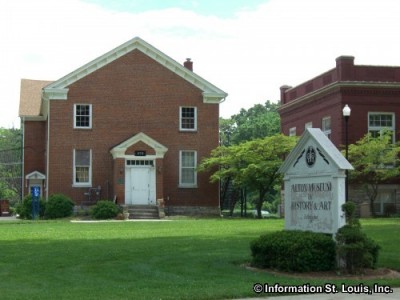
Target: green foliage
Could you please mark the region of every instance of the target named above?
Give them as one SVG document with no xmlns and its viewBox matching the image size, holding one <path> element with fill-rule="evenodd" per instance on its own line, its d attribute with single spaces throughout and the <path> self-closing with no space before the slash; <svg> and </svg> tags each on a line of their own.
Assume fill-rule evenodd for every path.
<svg viewBox="0 0 400 300">
<path fill-rule="evenodd" d="M 115 218 L 120 211 L 119 207 L 111 201 L 106 200 L 102 200 L 97 202 L 97 203 L 92 209 L 90 213 L 93 218 L 98 219 L 110 219 Z"/>
<path fill-rule="evenodd" d="M 19 148 L 21 147 L 22 135 L 21 129 L 13 128 L 0 128 L 0 150 L 9 149 Z"/>
<path fill-rule="evenodd" d="M 354 202 L 350 201 L 348 201 L 342 205 L 342 211 L 343 211 L 345 215 L 345 219 L 347 224 L 353 227 L 361 226 L 359 222 L 359 219 L 355 217 L 356 205 Z"/>
<path fill-rule="evenodd" d="M 334 269 L 335 265 L 335 244 L 331 236 L 320 233 L 316 233 L 307 231 L 278 231 L 280 232 L 269 233 L 261 236 L 256 240 L 252 242 L 250 246 L 252 255 L 252 265 L 261 268 L 271 268 L 283 271 L 305 272 L 316 271 L 325 271 Z"/>
<path fill-rule="evenodd" d="M 74 204 L 71 199 L 64 195 L 60 194 L 54 194 L 50 196 L 49 197 L 46 206 L 44 214 L 44 217 L 48 219 L 52 219 L 68 217 L 72 215 Z"/>
<path fill-rule="evenodd" d="M 241 109 L 240 113 L 232 116 L 230 119 L 220 119 L 220 130 L 222 145 L 238 144 L 243 142 L 266 137 L 278 134 L 280 131 L 280 117 L 277 111 L 279 104 L 268 101 L 263 105 L 257 104 L 247 110 Z"/>
<path fill-rule="evenodd" d="M 376 267 L 380 246 L 371 239 L 366 236 L 366 234 L 361 231 L 361 226 L 358 219 L 355 216 L 355 203 L 349 202 L 342 205 L 342 210 L 345 212 L 347 224 L 338 230 L 336 236 L 337 246 L 337 250 L 340 260 L 344 262 L 344 266 L 339 266 L 342 268 L 344 267 L 347 272 L 351 274 L 361 272 L 365 268 L 372 268 Z"/>
<path fill-rule="evenodd" d="M 210 170 L 214 172 L 209 179 L 213 182 L 226 179 L 230 177 L 233 181 L 236 187 L 245 187 L 250 191 L 254 191 L 258 192 L 258 199 L 255 204 L 261 218 L 260 210 L 265 199 L 266 193 L 274 193 L 274 186 L 280 183 L 283 176 L 277 172 L 285 157 L 293 148 L 297 140 L 297 137 L 290 137 L 279 134 L 262 139 L 258 139 L 227 147 L 222 145 L 213 150 L 210 157 L 203 159 L 198 169 L 199 171 Z"/>
<path fill-rule="evenodd" d="M 32 197 L 31 195 L 27 195 L 23 200 L 22 204 L 18 204 L 16 208 L 16 213 L 23 219 L 32 219 Z M 44 213 L 46 208 L 46 203 L 43 198 L 40 198 L 39 201 L 40 208 L 39 213 L 39 217 L 42 218 L 44 217 Z"/>
<path fill-rule="evenodd" d="M 400 166 L 399 161 L 400 147 L 398 143 L 392 143 L 392 132 L 388 131 L 384 131 L 381 136 L 373 138 L 370 132 L 354 144 L 350 145 L 348 155 L 350 163 L 351 163 L 355 169 L 349 172 L 349 177 L 351 180 L 361 182 L 370 201 L 370 209 L 373 216 L 375 216 L 375 208 L 374 203 L 378 193 L 378 188 L 379 184 L 389 179 L 395 178 L 400 175 Z"/>
<path fill-rule="evenodd" d="M 13 203 L 20 200 L 21 190 L 21 181 L 22 159 L 21 147 L 22 141 L 22 134 L 20 129 L 10 128 L 12 129 L 0 128 L 0 199 L 8 199 Z"/>
</svg>

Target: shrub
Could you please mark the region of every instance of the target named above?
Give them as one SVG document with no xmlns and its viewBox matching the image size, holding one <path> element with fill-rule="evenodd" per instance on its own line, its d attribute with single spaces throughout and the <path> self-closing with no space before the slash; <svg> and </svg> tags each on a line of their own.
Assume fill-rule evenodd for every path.
<svg viewBox="0 0 400 300">
<path fill-rule="evenodd" d="M 22 204 L 18 204 L 16 207 L 16 213 L 19 214 L 20 218 L 25 219 L 32 219 L 32 197 L 31 195 L 27 195 L 23 200 Z M 45 210 L 46 204 L 45 200 L 41 198 L 39 200 L 40 209 L 39 210 L 39 218 L 43 218 Z"/>
<path fill-rule="evenodd" d="M 337 251 L 340 261 L 345 263 L 339 267 L 345 268 L 347 272 L 352 274 L 360 272 L 365 268 L 375 268 L 378 258 L 380 246 L 371 239 L 366 236 L 366 234 L 361 231 L 361 226 L 358 219 L 354 217 L 355 208 L 354 210 L 355 204 L 352 202 L 348 202 L 342 205 L 342 210 L 345 212 L 347 224 L 338 230 L 336 235 L 337 245 Z"/>
<path fill-rule="evenodd" d="M 92 208 L 91 212 L 91 216 L 96 219 L 110 219 L 115 218 L 120 211 L 119 207 L 117 205 L 110 201 L 106 200 L 100 200 L 102 201 L 98 201 L 96 205 Z"/>
<path fill-rule="evenodd" d="M 50 196 L 49 196 L 48 200 L 44 214 L 45 218 L 50 219 L 62 218 L 71 216 L 73 211 L 74 204 L 71 199 L 66 196 L 62 194 L 54 194 Z"/>
<path fill-rule="evenodd" d="M 262 268 L 272 268 L 284 271 L 306 272 L 313 271 L 325 271 L 334 269 L 336 256 L 335 249 L 335 243 L 331 236 L 321 233 L 317 233 L 306 231 L 278 231 L 280 232 L 269 233 L 261 236 L 256 240 L 251 243 L 252 260 L 251 265 Z"/>
</svg>

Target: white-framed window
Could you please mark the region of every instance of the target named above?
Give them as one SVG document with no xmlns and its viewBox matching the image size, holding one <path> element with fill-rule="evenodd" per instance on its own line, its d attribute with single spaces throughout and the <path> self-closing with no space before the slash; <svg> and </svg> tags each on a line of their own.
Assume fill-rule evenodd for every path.
<svg viewBox="0 0 400 300">
<path fill-rule="evenodd" d="M 196 131 L 197 129 L 197 108 L 195 107 L 180 107 L 179 118 L 179 129 L 182 131 Z"/>
<path fill-rule="evenodd" d="M 179 154 L 179 187 L 197 187 L 197 174 L 196 170 L 197 162 L 197 152 L 192 150 L 182 150 Z"/>
<path fill-rule="evenodd" d="M 296 127 L 293 127 L 289 129 L 289 136 L 296 136 Z"/>
<path fill-rule="evenodd" d="M 92 185 L 92 150 L 81 150 L 75 149 L 73 152 L 73 186 L 83 186 L 87 187 Z"/>
<path fill-rule="evenodd" d="M 74 128 L 81 129 L 91 129 L 92 127 L 92 105 L 90 104 L 75 104 L 74 107 Z"/>
<path fill-rule="evenodd" d="M 395 115 L 394 113 L 384 112 L 369 112 L 368 115 L 368 132 L 374 137 L 379 137 L 382 133 L 383 130 L 388 130 L 392 132 L 392 141 L 394 144 L 395 140 Z"/>
<path fill-rule="evenodd" d="M 310 128 L 314 127 L 313 126 L 312 122 L 308 122 L 306 123 L 305 124 L 305 129 Z"/>
<path fill-rule="evenodd" d="M 324 134 L 330 139 L 331 137 L 331 117 L 329 116 L 325 116 L 327 117 L 322 118 L 322 121 L 321 128 Z"/>
</svg>

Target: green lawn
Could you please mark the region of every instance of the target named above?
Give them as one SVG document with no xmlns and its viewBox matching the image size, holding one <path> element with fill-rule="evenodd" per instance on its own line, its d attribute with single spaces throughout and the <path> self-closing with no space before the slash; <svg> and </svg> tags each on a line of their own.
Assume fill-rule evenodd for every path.
<svg viewBox="0 0 400 300">
<path fill-rule="evenodd" d="M 256 272 L 245 269 L 242 265 L 250 260 L 249 242 L 261 234 L 270 231 L 282 230 L 284 224 L 283 220 L 221 219 L 181 219 L 167 222 L 137 222 L 71 223 L 67 221 L 36 221 L 0 222 L 0 294 L 2 299 L 222 299 L 257 296 L 252 289 L 254 283 L 306 284 L 324 285 L 324 280 L 303 280 L 271 275 L 265 272 Z M 400 219 L 362 220 L 364 230 L 382 246 L 379 266 L 400 270 Z M 332 282 L 338 285 L 344 282 L 354 284 L 361 282 L 369 284 L 377 283 L 400 287 L 400 279 L 385 280 L 353 281 L 336 280 Z"/>
</svg>

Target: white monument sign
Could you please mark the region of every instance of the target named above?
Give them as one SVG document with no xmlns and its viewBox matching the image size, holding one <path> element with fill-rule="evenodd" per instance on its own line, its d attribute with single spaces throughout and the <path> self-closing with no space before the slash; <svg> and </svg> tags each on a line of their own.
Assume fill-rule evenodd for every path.
<svg viewBox="0 0 400 300">
<path fill-rule="evenodd" d="M 285 229 L 292 230 L 301 230 L 335 234 L 339 228 L 345 225 L 345 218 L 341 209 L 342 204 L 345 202 L 345 170 L 350 170 L 354 168 L 351 165 L 320 129 L 316 128 L 308 128 L 304 133 L 295 147 L 288 156 L 279 171 L 284 174 L 284 189 Z"/>
</svg>

